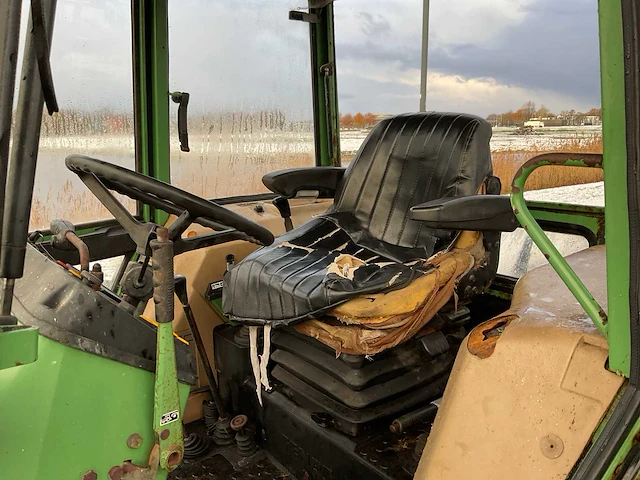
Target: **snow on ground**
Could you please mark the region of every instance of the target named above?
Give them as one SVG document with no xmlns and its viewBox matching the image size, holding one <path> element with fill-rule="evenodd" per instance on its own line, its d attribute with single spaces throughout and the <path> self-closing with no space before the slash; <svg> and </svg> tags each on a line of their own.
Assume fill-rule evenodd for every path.
<svg viewBox="0 0 640 480">
<path fill-rule="evenodd" d="M 502 234 L 501 246 L 498 273 L 515 277 L 519 277 L 525 272 L 548 262 L 539 249 L 523 229 L 517 229 L 516 231 Z M 525 199 L 530 200 L 604 207 L 604 182 L 598 182 L 589 184 L 568 186 L 525 192 Z M 548 236 L 560 253 L 564 256 L 574 253 L 588 247 L 588 241 L 581 236 L 548 232 Z"/>
<path fill-rule="evenodd" d="M 515 128 L 494 128 L 491 143 L 491 151 L 516 150 L 520 151 L 553 149 L 556 145 L 569 141 L 577 141 L 590 139 L 601 132 L 601 126 L 577 126 L 575 127 L 547 127 L 536 130 L 534 135 L 514 135 Z M 352 154 L 357 151 L 368 133 L 368 130 L 342 130 L 340 134 L 340 143 L 341 151 L 346 154 Z"/>
</svg>

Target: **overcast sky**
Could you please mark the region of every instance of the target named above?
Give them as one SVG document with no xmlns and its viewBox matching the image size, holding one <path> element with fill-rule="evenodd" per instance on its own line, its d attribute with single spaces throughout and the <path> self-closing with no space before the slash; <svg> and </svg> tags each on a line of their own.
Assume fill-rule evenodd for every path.
<svg viewBox="0 0 640 480">
<path fill-rule="evenodd" d="M 600 104 L 597 22 L 597 2 L 593 0 L 431 0 L 430 44 L 427 104 L 428 109 L 462 111 L 484 115 L 517 108 L 530 99 L 557 112 L 564 109 L 586 110 Z M 191 92 L 191 111 L 281 108 L 300 119 L 311 117 L 308 25 L 288 20 L 288 9 L 304 7 L 305 0 L 170 0 L 171 89 Z M 397 113 L 419 108 L 421 18 L 422 0 L 335 0 L 338 84 L 341 112 L 369 111 L 379 113 Z M 61 108 L 131 107 L 131 51 L 128 0 L 59 0 L 52 51 L 53 73 Z"/>
</svg>

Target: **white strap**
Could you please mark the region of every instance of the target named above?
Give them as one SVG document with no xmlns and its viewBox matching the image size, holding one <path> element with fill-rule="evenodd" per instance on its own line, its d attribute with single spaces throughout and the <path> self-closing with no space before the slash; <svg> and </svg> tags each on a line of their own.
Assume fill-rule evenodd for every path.
<svg viewBox="0 0 640 480">
<path fill-rule="evenodd" d="M 260 358 L 260 377 L 261 383 L 267 391 L 270 391 L 272 387 L 271 387 L 269 382 L 267 369 L 270 355 L 270 348 L 271 342 L 270 338 L 271 332 L 271 324 L 266 324 L 263 331 L 263 352 Z"/>
<path fill-rule="evenodd" d="M 263 405 L 262 400 L 262 387 L 260 375 L 260 363 L 258 355 L 257 347 L 258 327 L 254 326 L 249 326 L 250 354 L 252 369 L 256 386 L 256 392 L 259 402 L 261 406 Z"/>
</svg>

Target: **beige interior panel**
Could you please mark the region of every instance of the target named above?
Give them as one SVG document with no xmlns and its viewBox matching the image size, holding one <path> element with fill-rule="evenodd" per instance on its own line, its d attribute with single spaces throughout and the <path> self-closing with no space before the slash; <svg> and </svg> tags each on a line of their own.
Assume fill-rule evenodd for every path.
<svg viewBox="0 0 640 480">
<path fill-rule="evenodd" d="M 223 323 L 223 318 L 204 296 L 210 283 L 222 279 L 226 268 L 226 256 L 233 253 L 236 264 L 259 246 L 243 240 L 227 243 L 184 253 L 174 258 L 174 272 L 184 275 L 187 280 L 187 289 L 190 303 L 212 366 L 215 372 L 212 331 L 214 327 Z M 269 229 L 276 237 L 284 232 L 284 223 L 278 211 L 270 201 L 254 201 L 225 206 L 231 210 Z M 298 200 L 294 199 L 290 201 L 293 226 L 298 226 L 314 216 L 325 212 L 333 202 L 329 199 L 324 200 Z M 176 298 L 174 314 L 174 331 L 189 341 L 193 340 L 181 305 Z M 202 397 L 192 395 L 189 400 L 185 414 L 185 423 L 202 417 Z M 206 377 L 199 359 L 198 364 L 199 386 L 207 385 Z M 153 301 L 149 301 L 143 315 L 149 318 L 155 318 Z M 185 233 L 193 232 L 200 233 L 211 231 L 210 229 L 194 224 Z M 196 355 L 195 344 L 191 342 L 192 353 Z"/>
<path fill-rule="evenodd" d="M 525 274 L 516 285 L 511 309 L 502 315 L 509 323 L 493 320 L 476 328 L 461 346 L 432 430 L 414 478 L 421 480 L 491 479 L 501 478 L 524 479 L 564 479 L 579 458 L 585 446 L 622 385 L 623 378 L 605 369 L 608 352 L 608 344 L 551 266 L 547 265 Z M 597 246 L 570 256 L 566 259 L 606 311 L 605 246 Z M 484 350 L 474 344 L 474 337 L 496 345 Z"/>
</svg>

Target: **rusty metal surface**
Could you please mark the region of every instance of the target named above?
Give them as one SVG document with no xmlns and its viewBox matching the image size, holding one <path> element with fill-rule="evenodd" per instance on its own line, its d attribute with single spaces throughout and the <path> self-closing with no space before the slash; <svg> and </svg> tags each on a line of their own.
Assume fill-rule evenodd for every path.
<svg viewBox="0 0 640 480">
<path fill-rule="evenodd" d="M 65 237 L 78 251 L 80 260 L 81 270 L 84 271 L 89 271 L 90 255 L 89 250 L 85 242 L 80 239 L 74 232 L 70 231 L 65 233 Z"/>
<path fill-rule="evenodd" d="M 108 470 L 107 477 L 110 480 L 156 480 L 159 464 L 159 449 L 158 445 L 154 445 L 149 456 L 149 466 L 141 466 L 135 465 L 128 460 L 124 461 L 122 465 L 115 465 Z"/>
<path fill-rule="evenodd" d="M 230 425 L 231 429 L 235 431 L 239 431 L 247 424 L 248 418 L 246 415 L 238 415 L 232 418 Z"/>
<path fill-rule="evenodd" d="M 141 437 L 138 433 L 132 433 L 127 439 L 126 443 L 129 448 L 135 449 L 139 448 L 142 444 L 143 441 Z"/>
<path fill-rule="evenodd" d="M 470 353 L 482 359 L 490 357 L 493 353 L 497 343 L 504 330 L 512 320 L 518 317 L 515 315 L 507 315 L 490 320 L 479 325 L 474 328 L 469 335 L 467 346 Z"/>
<path fill-rule="evenodd" d="M 89 470 L 83 475 L 82 480 L 98 480 L 98 476 L 96 472 L 93 470 Z"/>
</svg>

